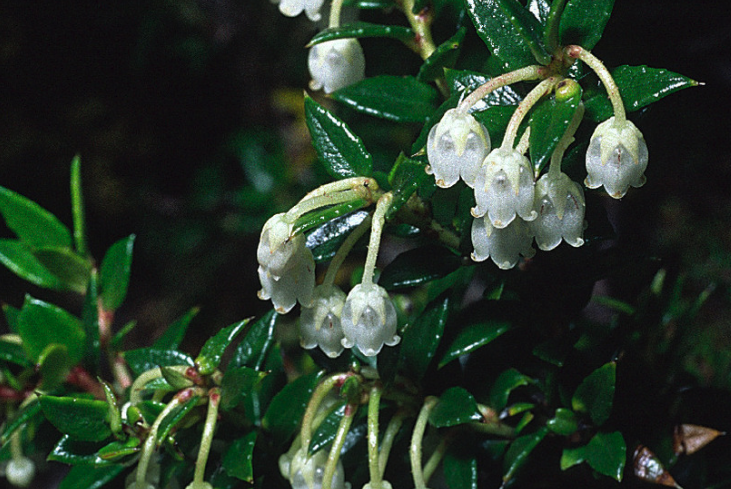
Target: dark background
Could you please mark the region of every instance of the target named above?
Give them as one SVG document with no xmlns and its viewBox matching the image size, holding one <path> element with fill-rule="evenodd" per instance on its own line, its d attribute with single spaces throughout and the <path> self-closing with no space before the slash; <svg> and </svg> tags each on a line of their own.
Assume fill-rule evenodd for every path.
<svg viewBox="0 0 731 489">
<path fill-rule="evenodd" d="M 191 306 L 203 307 L 187 342 L 191 348 L 220 327 L 269 307 L 255 296 L 258 285 L 254 252 L 261 223 L 272 213 L 285 209 L 317 179 L 310 166 L 312 156 L 298 101 L 308 81 L 305 44 L 315 30 L 307 18 L 285 19 L 268 0 L 213 0 L 97 2 L 87 1 L 2 2 L 0 10 L 0 184 L 33 199 L 70 224 L 68 180 L 70 159 L 81 153 L 91 249 L 98 260 L 111 243 L 131 233 L 137 234 L 129 297 L 117 317 L 117 327 L 133 317 L 140 322 L 129 341 L 143 344 Z M 731 10 L 723 1 L 617 0 L 613 16 L 595 53 L 611 67 L 626 64 L 668 68 L 704 82 L 705 86 L 677 93 L 652 106 L 636 120 L 651 148 L 647 185 L 640 191 L 632 191 L 620 202 L 602 199 L 619 234 L 619 246 L 660 259 L 673 274 L 686 276 L 690 296 L 712 283 L 718 285 L 703 313 L 722 349 L 731 341 L 728 311 L 731 277 L 730 120 L 731 58 Z M 0 300 L 20 307 L 25 292 L 78 307 L 77 299 L 30 287 L 3 268 L 0 272 Z M 395 53 L 381 44 L 366 41 L 367 75 L 379 73 Z M 615 283 L 616 295 L 634 293 L 632 287 L 624 291 Z M 399 70 L 418 67 L 417 59 Z"/>
</svg>

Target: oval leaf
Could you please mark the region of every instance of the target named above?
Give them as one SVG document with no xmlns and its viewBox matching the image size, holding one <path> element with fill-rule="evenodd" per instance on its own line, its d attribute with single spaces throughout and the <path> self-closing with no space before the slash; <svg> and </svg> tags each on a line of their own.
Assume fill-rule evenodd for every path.
<svg viewBox="0 0 731 489">
<path fill-rule="evenodd" d="M 592 49 L 601 38 L 604 30 L 612 12 L 614 0 L 569 0 L 561 17 L 559 35 L 562 45 L 577 44 L 588 50 Z"/>
<path fill-rule="evenodd" d="M 503 481 L 507 482 L 513 478 L 520 469 L 527 461 L 530 454 L 546 435 L 548 431 L 545 427 L 534 433 L 516 438 L 511 444 L 504 458 L 504 470 Z"/>
<path fill-rule="evenodd" d="M 461 28 L 454 36 L 438 46 L 436 50 L 425 60 L 417 75 L 417 80 L 427 82 L 444 77 L 444 68 L 452 68 L 456 62 L 460 52 L 461 44 L 464 39 L 466 32 L 466 28 Z"/>
<path fill-rule="evenodd" d="M 361 176 L 370 176 L 372 172 L 372 158 L 358 136 L 353 133 L 345 123 L 308 96 L 304 99 L 306 121 L 316 153 L 328 172 L 333 178 L 340 179 Z"/>
<path fill-rule="evenodd" d="M 32 252 L 30 248 L 20 241 L 7 239 L 0 239 L 0 262 L 10 270 L 21 278 L 41 287 L 52 289 L 62 289 L 63 285 L 59 278 L 45 267 Z"/>
<path fill-rule="evenodd" d="M 341 421 L 345 413 L 346 403 L 341 401 L 340 405 L 327 415 L 320 424 L 312 435 L 312 438 L 307 452 L 311 455 L 324 448 L 328 445 L 335 439 L 337 431 Z"/>
<path fill-rule="evenodd" d="M 228 369 L 246 366 L 256 370 L 260 370 L 273 343 L 274 330 L 278 315 L 274 310 L 271 310 L 254 323 L 253 323 L 245 337 L 239 344 L 231 360 L 228 365 Z"/>
<path fill-rule="evenodd" d="M 463 355 L 471 352 L 491 342 L 507 331 L 511 328 L 511 324 L 506 321 L 488 321 L 469 325 L 461 330 L 458 335 L 451 344 L 442 358 L 439 363 L 440 368 Z"/>
<path fill-rule="evenodd" d="M 131 268 L 133 247 L 135 238 L 135 235 L 131 235 L 115 243 L 109 248 L 103 259 L 100 271 L 100 293 L 103 305 L 106 310 L 113 311 L 117 309 L 123 302 L 126 296 L 128 287 Z"/>
<path fill-rule="evenodd" d="M 229 476 L 251 483 L 254 483 L 253 466 L 253 453 L 255 445 L 257 433 L 253 431 L 243 437 L 235 440 L 231 443 L 223 458 L 222 463 L 224 469 Z"/>
<path fill-rule="evenodd" d="M 271 432 L 275 439 L 282 443 L 294 433 L 304 413 L 310 397 L 324 372 L 314 372 L 300 377 L 283 388 L 272 400 L 263 418 L 263 426 Z"/>
<path fill-rule="evenodd" d="M 233 324 L 221 330 L 215 335 L 206 341 L 195 361 L 201 375 L 208 375 L 214 372 L 220 363 L 225 350 L 250 321 L 250 317 L 244 320 Z"/>
<path fill-rule="evenodd" d="M 461 266 L 461 258 L 445 247 L 433 245 L 429 245 L 401 253 L 383 270 L 378 281 L 379 285 L 388 290 L 418 286 L 438 278 L 445 277 Z"/>
<path fill-rule="evenodd" d="M 545 65 L 549 64 L 551 60 L 551 56 L 548 52 L 543 42 L 542 27 L 536 18 L 524 7 L 518 2 L 514 0 L 496 0 L 505 15 L 529 48 L 537 62 Z"/>
<path fill-rule="evenodd" d="M 534 382 L 531 378 L 522 374 L 515 369 L 511 368 L 501 373 L 490 390 L 490 396 L 492 407 L 497 410 L 501 410 L 507 405 L 510 392 L 518 387 L 528 385 Z"/>
<path fill-rule="evenodd" d="M 43 266 L 58 278 L 64 288 L 82 294 L 85 292 L 90 278 L 91 269 L 91 265 L 90 261 L 68 248 L 40 248 L 33 251 L 33 254 Z"/>
<path fill-rule="evenodd" d="M 46 418 L 61 432 L 68 435 L 73 439 L 82 441 L 99 442 L 111 436 L 111 430 L 108 425 L 108 404 L 104 401 L 79 398 L 47 396 L 40 396 L 40 405 Z"/>
<path fill-rule="evenodd" d="M 126 362 L 135 375 L 139 375 L 156 367 L 179 366 L 181 365 L 194 366 L 194 362 L 192 358 L 184 353 L 174 350 L 165 350 L 153 348 L 142 348 L 125 352 L 123 355 Z"/>
<path fill-rule="evenodd" d="M 395 25 L 382 25 L 363 22 L 355 22 L 342 26 L 329 28 L 320 32 L 312 38 L 307 47 L 324 42 L 336 39 L 351 38 L 367 38 L 372 37 L 397 39 L 404 42 L 414 41 L 415 37 L 415 32 L 411 29 L 406 27 Z"/>
<path fill-rule="evenodd" d="M 440 397 L 438 402 L 430 414 L 429 418 L 429 422 L 433 425 L 439 428 L 453 426 L 470 422 L 482 420 L 483 418 L 479 411 L 474 397 L 462 387 L 452 387 L 444 392 Z"/>
<path fill-rule="evenodd" d="M 318 227 L 307 236 L 306 245 L 312 252 L 316 262 L 331 260 L 344 241 L 357 226 L 361 224 L 368 215 L 368 211 L 361 211 L 344 215 L 328 221 Z"/>
<path fill-rule="evenodd" d="M 69 361 L 72 365 L 79 363 L 83 355 L 85 344 L 85 334 L 80 320 L 54 305 L 27 296 L 20 313 L 18 327 L 25 351 L 32 360 L 37 361 L 48 345 L 55 344 L 66 346 Z"/>
<path fill-rule="evenodd" d="M 50 247 L 69 248 L 73 245 L 70 230 L 58 220 L 55 216 L 32 201 L 4 187 L 0 187 L 0 212 L 3 216 L 8 226 L 18 237 L 22 241 L 33 247 Z"/>
<path fill-rule="evenodd" d="M 594 423 L 599 426 L 601 425 L 608 419 L 612 409 L 616 377 L 616 362 L 609 362 L 587 376 L 577 389 L 572 399 L 572 407 L 575 411 L 583 413 L 588 413 Z"/>
<path fill-rule="evenodd" d="M 431 303 L 421 315 L 410 325 L 402 333 L 403 341 L 400 351 L 400 365 L 405 374 L 416 379 L 421 379 L 425 374 L 441 340 L 449 311 L 449 298 Z"/>
</svg>

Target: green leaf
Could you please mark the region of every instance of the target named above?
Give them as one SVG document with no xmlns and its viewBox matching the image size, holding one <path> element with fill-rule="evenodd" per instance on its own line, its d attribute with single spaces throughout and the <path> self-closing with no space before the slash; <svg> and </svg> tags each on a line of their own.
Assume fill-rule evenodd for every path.
<svg viewBox="0 0 731 489">
<path fill-rule="evenodd" d="M 462 387 L 453 387 L 448 389 L 440 396 L 439 400 L 429 415 L 429 422 L 437 428 L 448 427 L 471 422 L 482 420 L 483 418 L 479 411 L 474 397 Z"/>
<path fill-rule="evenodd" d="M 6 444 L 10 437 L 18 428 L 27 426 L 32 424 L 34 420 L 39 419 L 42 415 L 41 407 L 40 403 L 37 401 L 32 401 L 18 411 L 12 420 L 8 420 L 2 427 L 2 435 L 0 438 L 0 444 Z"/>
<path fill-rule="evenodd" d="M 51 344 L 64 345 L 67 349 L 69 361 L 73 364 L 77 364 L 82 359 L 85 343 L 85 334 L 80 321 L 76 318 L 57 306 L 26 296 L 26 298 L 19 317 L 18 332 L 23 341 L 23 346 L 27 354 L 33 361 L 37 361 L 45 348 Z"/>
<path fill-rule="evenodd" d="M 559 435 L 568 436 L 574 433 L 578 428 L 578 420 L 575 414 L 570 409 L 562 408 L 558 408 L 555 413 L 554 417 L 547 421 L 546 425 L 549 430 Z"/>
<path fill-rule="evenodd" d="M 190 366 L 194 366 L 194 362 L 192 358 L 184 353 L 174 350 L 164 350 L 153 348 L 143 348 L 124 352 L 123 356 L 127 364 L 134 374 L 138 376 L 147 371 L 156 367 L 185 365 Z"/>
<path fill-rule="evenodd" d="M 498 62 L 499 67 L 502 72 L 510 71 L 534 64 L 535 60 L 530 47 L 520 33 L 500 7 L 500 2 L 493 0 L 465 0 L 468 12 L 477 30 L 478 34 L 486 44 Z"/>
<path fill-rule="evenodd" d="M 162 378 L 165 382 L 165 385 L 160 384 L 162 388 L 177 391 L 193 386 L 194 382 L 178 369 L 174 367 L 160 367 Z M 149 385 L 160 379 L 159 378 L 147 383 L 144 387 L 147 389 L 155 388 L 158 387 Z"/>
<path fill-rule="evenodd" d="M 50 247 L 69 248 L 73 245 L 70 230 L 58 220 L 55 216 L 32 201 L 4 187 L 0 187 L 0 212 L 3 216 L 8 226 L 18 237 L 21 241 L 32 247 Z"/>
<path fill-rule="evenodd" d="M 614 432 L 610 433 L 598 432 L 585 446 L 571 449 L 564 449 L 560 462 L 561 470 L 565 470 L 573 466 L 583 462 L 587 462 L 589 466 L 601 474 L 613 478 L 619 482 L 622 480 L 626 459 L 626 445 L 623 437 L 620 432 Z"/>
<path fill-rule="evenodd" d="M 328 446 L 335 439 L 338 428 L 345 413 L 346 406 L 346 402 L 340 402 L 323 420 L 312 435 L 312 438 L 307 453 L 311 455 Z"/>
<path fill-rule="evenodd" d="M 140 452 L 141 448 L 141 440 L 135 437 L 131 437 L 125 441 L 115 441 L 105 446 L 98 451 L 98 457 L 102 460 L 114 461 Z"/>
<path fill-rule="evenodd" d="M 311 395 L 324 372 L 320 371 L 304 375 L 284 387 L 272 400 L 263 418 L 263 425 L 265 429 L 269 430 L 278 442 L 282 443 L 294 433 L 304 413 Z"/>
<path fill-rule="evenodd" d="M 509 20 L 512 25 L 523 39 L 537 61 L 542 64 L 546 65 L 551 62 L 551 55 L 543 44 L 542 27 L 538 20 L 524 7 L 518 2 L 514 0 L 495 0 L 504 14 Z"/>
<path fill-rule="evenodd" d="M 181 404 L 175 407 L 163 420 L 160 424 L 157 435 L 157 444 L 160 445 L 168 436 L 171 432 L 185 417 L 190 411 L 198 405 L 201 396 L 192 396 Z"/>
<path fill-rule="evenodd" d="M 112 245 L 104 256 L 100 270 L 100 291 L 103 307 L 109 311 L 115 311 L 123 302 L 126 296 L 128 287 L 131 268 L 133 247 L 135 239 L 135 234 L 118 241 Z"/>
<path fill-rule="evenodd" d="M 255 445 L 257 433 L 253 431 L 242 437 L 237 439 L 232 442 L 223 457 L 222 463 L 223 467 L 228 475 L 250 483 L 254 483 L 253 464 L 253 453 Z"/>
<path fill-rule="evenodd" d="M 8 304 L 2 304 L 2 310 L 11 332 L 17 334 L 20 314 L 20 309 L 14 307 Z M 18 338 L 18 344 L 20 344 L 20 340 Z"/>
<path fill-rule="evenodd" d="M 383 270 L 378 281 L 379 285 L 388 290 L 392 290 L 417 286 L 424 284 L 436 279 L 444 277 L 458 269 L 462 264 L 461 258 L 446 247 L 435 245 L 429 245 L 413 249 L 400 254 L 388 265 Z"/>
<path fill-rule="evenodd" d="M 64 288 L 81 294 L 85 292 L 87 287 L 91 271 L 91 263 L 85 258 L 68 248 L 37 248 L 32 253 L 45 268 L 58 278 Z"/>
<path fill-rule="evenodd" d="M 368 78 L 335 91 L 331 96 L 336 100 L 349 106 L 355 110 L 372 116 L 397 122 L 408 122 L 423 123 L 437 107 L 439 102 L 439 95 L 436 89 L 429 85 L 410 76 L 403 77 L 390 75 L 381 75 L 374 77 Z M 362 172 L 347 176 L 370 175 L 370 160 L 368 160 L 368 173 Z"/>
<path fill-rule="evenodd" d="M 367 38 L 371 37 L 382 38 L 391 38 L 399 40 L 403 42 L 413 42 L 415 39 L 415 34 L 413 30 L 406 27 L 395 25 L 382 25 L 356 21 L 343 26 L 329 28 L 322 31 L 313 37 L 306 47 L 310 47 L 316 44 L 336 39 L 351 38 Z"/>
<path fill-rule="evenodd" d="M 178 349 L 184 337 L 188 327 L 192 320 L 198 313 L 200 309 L 199 307 L 193 307 L 185 314 L 173 322 L 168 327 L 157 340 L 153 343 L 153 347 L 160 349 Z"/>
<path fill-rule="evenodd" d="M 81 175 L 81 160 L 78 154 L 73 159 L 71 165 L 71 173 L 70 184 L 73 222 L 73 235 L 75 248 L 79 255 L 83 257 L 88 257 L 89 255 L 86 239 L 85 222 L 85 213 L 82 184 Z"/>
<path fill-rule="evenodd" d="M 601 38 L 605 27 L 611 15 L 615 0 L 569 0 L 561 17 L 559 35 L 562 45 L 577 44 L 588 50 L 592 49 Z"/>
<path fill-rule="evenodd" d="M 419 317 L 411 324 L 407 326 L 402 335 L 403 340 L 400 352 L 400 363 L 403 371 L 412 378 L 419 380 L 424 376 L 435 354 L 441 340 L 446 322 L 449 314 L 449 298 L 431 303 Z"/>
<path fill-rule="evenodd" d="M 644 65 L 638 66 L 623 65 L 611 71 L 613 77 L 618 86 L 625 108 L 629 112 L 638 110 L 682 89 L 698 86 L 699 82 L 677 73 L 664 69 L 652 68 Z M 613 115 L 613 110 L 604 87 L 597 83 L 593 89 L 587 89 L 584 96 L 584 100 L 587 117 L 597 122 L 605 120 Z"/>
<path fill-rule="evenodd" d="M 536 432 L 516 438 L 511 444 L 504 458 L 504 470 L 503 481 L 507 482 L 512 479 L 529 458 L 530 454 L 543 439 L 548 431 L 544 426 Z"/>
<path fill-rule="evenodd" d="M 267 375 L 265 372 L 260 372 L 248 367 L 227 368 L 225 373 L 221 382 L 221 409 L 226 410 L 234 409 L 246 396 L 251 395 L 252 388 Z"/>
<path fill-rule="evenodd" d="M 460 49 L 466 33 L 465 27 L 459 29 L 457 33 L 449 39 L 437 47 L 435 51 L 425 60 L 417 75 L 417 80 L 424 82 L 432 81 L 444 77 L 444 68 L 452 68 L 456 62 L 460 53 Z"/>
<path fill-rule="evenodd" d="M 572 399 L 572 407 L 575 411 L 583 413 L 588 413 L 594 423 L 599 427 L 608 419 L 612 409 L 616 378 L 616 362 L 609 362 L 596 370 L 587 376 L 577 389 Z"/>
<path fill-rule="evenodd" d="M 39 372 L 42 379 L 41 390 L 45 392 L 51 391 L 61 385 L 66 379 L 73 365 L 70 361 L 68 354 L 68 350 L 65 345 L 53 344 L 49 344 L 41 353 L 38 358 Z"/>
<path fill-rule="evenodd" d="M 515 369 L 511 368 L 501 373 L 491 388 L 490 393 L 491 404 L 494 409 L 500 411 L 507 405 L 509 396 L 512 391 L 518 387 L 528 385 L 534 382 L 530 377 L 522 374 Z"/>
<path fill-rule="evenodd" d="M 472 113 L 476 120 L 485 126 L 489 133 L 494 145 L 497 145 L 502 140 L 507 127 L 511 118 L 517 107 L 518 106 L 488 106 L 485 110 Z M 518 133 L 521 136 L 528 123 L 528 119 L 525 118 Z"/>
<path fill-rule="evenodd" d="M 318 227 L 307 236 L 306 244 L 307 248 L 311 250 L 316 263 L 332 259 L 343 242 L 364 220 L 368 215 L 368 211 L 361 211 L 348 214 L 328 221 Z"/>
<path fill-rule="evenodd" d="M 224 353 L 226 349 L 236 337 L 246 326 L 250 322 L 251 317 L 222 329 L 215 335 L 206 341 L 195 361 L 201 375 L 208 375 L 214 372 L 219 366 Z"/>
<path fill-rule="evenodd" d="M 100 489 L 108 483 L 113 480 L 125 470 L 125 466 L 121 465 L 113 465 L 95 468 L 95 467 L 81 466 L 73 466 L 58 486 L 58 489 Z"/>
<path fill-rule="evenodd" d="M 53 289 L 62 289 L 63 285 L 59 278 L 48 270 L 35 256 L 30 248 L 21 241 L 6 239 L 0 239 L 0 262 L 15 274 L 21 278 L 41 287 Z"/>
<path fill-rule="evenodd" d="M 313 145 L 318 156 L 328 172 L 333 178 L 340 179 L 359 176 L 369 176 L 372 172 L 372 157 L 358 136 L 353 133 L 345 123 L 308 96 L 304 99 L 306 123 L 311 135 Z"/>
<path fill-rule="evenodd" d="M 370 201 L 359 198 L 358 199 L 328 207 L 312 212 L 305 214 L 296 220 L 293 229 L 293 234 L 298 234 L 307 232 L 318 227 L 320 227 L 335 219 L 342 218 L 356 211 L 372 204 Z"/>
<path fill-rule="evenodd" d="M 529 124 L 531 129 L 529 138 L 530 158 L 536 173 L 539 174 L 550 161 L 555 150 L 570 124 L 581 101 L 582 93 L 581 87 L 576 84 L 577 89 L 572 92 L 569 97 L 552 97 L 544 101 L 535 108 L 530 117 Z"/>
<path fill-rule="evenodd" d="M 447 82 L 450 87 L 450 93 L 457 93 L 464 92 L 468 94 L 491 79 L 489 75 L 477 72 L 465 70 L 453 70 L 447 69 L 445 72 Z M 521 102 L 522 98 L 511 86 L 505 86 L 492 91 L 477 104 L 473 106 L 473 112 L 478 112 L 484 110 L 490 106 L 516 106 Z"/>
<path fill-rule="evenodd" d="M 26 355 L 25 351 L 20 343 L 13 342 L 3 338 L 0 338 L 0 361 L 9 362 L 24 367 L 28 367 L 33 364 Z"/>
<path fill-rule="evenodd" d="M 434 186 L 434 179 L 425 172 L 426 163 L 418 160 L 408 158 L 402 152 L 397 159 L 389 176 L 389 181 L 392 186 L 393 197 L 391 205 L 386 213 L 386 219 L 388 219 L 400 210 L 401 208 L 418 189 L 423 188 L 429 185 Z"/>
<path fill-rule="evenodd" d="M 100 448 L 100 444 L 75 440 L 68 435 L 64 435 L 49 454 L 46 460 L 75 465 L 104 465 L 103 461 L 97 457 L 97 452 Z"/>
<path fill-rule="evenodd" d="M 246 366 L 256 370 L 260 370 L 274 341 L 274 330 L 278 315 L 274 310 L 271 310 L 253 324 L 244 338 L 239 344 L 234 353 L 233 357 L 228 365 L 228 369 Z"/>
<path fill-rule="evenodd" d="M 99 370 L 101 361 L 100 352 L 99 312 L 98 303 L 98 283 L 96 270 L 92 270 L 90 275 L 87 289 L 82 307 L 81 320 L 84 329 L 86 340 L 83 357 L 87 366 L 95 373 Z"/>
<path fill-rule="evenodd" d="M 468 325 L 463 328 L 447 349 L 439 363 L 439 368 L 456 359 L 463 355 L 471 352 L 493 341 L 511 328 L 511 324 L 507 321 L 489 320 L 487 321 Z"/>
<path fill-rule="evenodd" d="M 530 0 L 528 3 L 527 8 L 538 20 L 539 22 L 543 24 L 547 21 L 551 6 L 548 0 Z"/>
<path fill-rule="evenodd" d="M 81 398 L 59 397 L 45 395 L 40 397 L 40 404 L 45 416 L 58 430 L 76 440 L 95 442 L 103 441 L 111 435 L 111 431 L 108 425 L 108 406 L 105 401 L 101 401 Z"/>
<path fill-rule="evenodd" d="M 443 469 L 444 475 L 447 485 L 450 489 L 478 489 L 478 470 L 477 459 L 471 454 L 455 453 L 459 451 L 460 446 L 452 446 L 445 455 L 443 462 Z"/>
</svg>

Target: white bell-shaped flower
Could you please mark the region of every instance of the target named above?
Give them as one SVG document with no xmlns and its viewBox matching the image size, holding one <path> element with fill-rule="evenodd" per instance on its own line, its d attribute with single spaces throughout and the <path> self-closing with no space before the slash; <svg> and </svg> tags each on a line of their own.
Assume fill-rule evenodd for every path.
<svg viewBox="0 0 731 489">
<path fill-rule="evenodd" d="M 396 335 L 397 323 L 397 316 L 395 308 L 388 294 L 384 288 L 372 283 L 361 283 L 353 288 L 348 295 L 342 311 L 341 320 L 344 336 L 342 343 L 345 348 L 357 347 L 365 356 L 374 356 L 378 354 L 384 345 L 395 346 L 400 341 L 400 337 Z"/>
<path fill-rule="evenodd" d="M 364 79 L 365 73 L 365 60 L 363 51 L 357 39 L 348 38 L 328 41 L 317 44 L 311 48 L 308 58 L 308 66 L 312 79 L 310 86 L 312 90 L 323 89 L 325 93 L 330 93 Z"/>
<path fill-rule="evenodd" d="M 294 221 L 287 218 L 284 212 L 273 216 L 266 222 L 262 229 L 257 249 L 257 258 L 259 265 L 267 269 L 273 275 L 280 278 L 286 271 L 294 266 L 293 257 L 297 255 L 305 245 L 305 237 L 301 235 L 293 235 Z"/>
<path fill-rule="evenodd" d="M 286 314 L 293 308 L 297 301 L 304 306 L 309 306 L 312 300 L 312 296 L 315 285 L 315 265 L 313 256 L 310 250 L 303 246 L 297 250 L 296 254 L 291 258 L 292 266 L 282 276 L 275 276 L 268 268 L 261 266 L 257 269 L 262 288 L 258 293 L 258 297 L 263 300 L 271 299 L 275 309 L 280 314 Z"/>
<path fill-rule="evenodd" d="M 592 136 L 586 156 L 586 164 L 587 176 L 584 184 L 589 188 L 594 189 L 603 185 L 608 194 L 612 197 L 618 199 L 625 195 L 629 187 L 641 187 L 646 181 L 644 174 L 648 164 L 648 151 L 646 143 L 642 134 L 630 120 L 618 121 L 613 116 L 597 126 Z"/>
<path fill-rule="evenodd" d="M 435 176 L 436 184 L 444 189 L 453 186 L 461 177 L 469 187 L 473 187 L 477 173 L 485 158 L 489 154 L 491 147 L 490 137 L 487 129 L 470 114 L 461 112 L 457 109 L 450 109 L 444 115 L 439 123 L 432 127 L 428 135 L 427 148 L 427 153 L 429 164 L 427 171 Z"/>
<path fill-rule="evenodd" d="M 472 211 L 473 217 L 481 217 L 487 215 L 492 225 L 497 228 L 505 228 L 515 219 L 516 214 L 524 220 L 531 221 L 537 217 L 534 207 L 534 186 L 533 173 L 529 160 L 517 151 L 513 149 L 500 147 L 493 150 L 486 158 L 476 177 L 474 191 L 477 206 Z"/>
<path fill-rule="evenodd" d="M 530 223 L 537 245 L 541 250 L 548 251 L 553 249 L 559 245 L 562 239 L 575 248 L 584 244 L 583 236 L 585 207 L 583 190 L 579 184 L 573 181 L 565 173 L 560 173 L 556 176 L 549 173 L 542 176 L 536 184 L 536 193 L 535 204 L 538 217 Z"/>
<path fill-rule="evenodd" d="M 279 3 L 279 9 L 282 14 L 289 17 L 295 17 L 304 11 L 309 19 L 314 22 L 319 21 L 321 18 L 320 10 L 325 0 L 273 0 L 273 3 Z"/>
<path fill-rule="evenodd" d="M 12 486 L 24 488 L 29 486 L 33 480 L 36 472 L 36 468 L 34 462 L 30 459 L 24 456 L 11 459 L 5 468 L 5 477 Z"/>
<path fill-rule="evenodd" d="M 311 349 L 319 346 L 324 353 L 332 358 L 338 357 L 344 349 L 341 342 L 344 336 L 340 318 L 347 295 L 338 287 L 334 285 L 323 285 L 315 287 L 311 307 L 303 308 L 300 318 L 300 341 L 302 348 Z"/>
<path fill-rule="evenodd" d="M 471 256 L 474 261 L 480 262 L 490 258 L 500 268 L 504 270 L 511 269 L 518 263 L 520 255 L 527 258 L 531 257 L 536 253 L 532 246 L 532 237 L 529 225 L 521 219 L 515 219 L 506 228 L 494 228 L 487 217 L 474 219 L 472 226 L 471 234 L 474 250 Z"/>
<path fill-rule="evenodd" d="M 293 489 L 320 489 L 322 486 L 325 466 L 327 461 L 328 455 L 327 451 L 321 450 L 308 457 L 305 449 L 300 447 L 290 460 L 289 455 L 284 455 L 280 458 L 279 465 L 283 476 L 289 480 Z M 344 471 L 342 462 L 338 461 L 335 472 L 333 475 L 331 489 L 350 489 L 350 484 L 344 481 Z M 288 460 L 281 460 L 286 456 Z"/>
</svg>

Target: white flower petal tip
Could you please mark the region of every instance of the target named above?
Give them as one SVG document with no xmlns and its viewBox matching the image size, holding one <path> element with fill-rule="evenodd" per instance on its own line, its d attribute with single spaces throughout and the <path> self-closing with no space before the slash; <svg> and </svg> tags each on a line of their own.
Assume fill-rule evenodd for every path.
<svg viewBox="0 0 731 489">
<path fill-rule="evenodd" d="M 445 113 L 440 122 L 433 126 L 429 133 L 426 147 L 430 170 L 430 174 L 434 174 L 436 183 L 439 187 L 448 188 L 454 185 L 460 178 L 470 187 L 474 186 L 475 178 L 484 159 L 490 151 L 491 147 L 490 137 L 487 129 L 470 114 L 461 112 L 457 109 L 450 109 Z"/>
<path fill-rule="evenodd" d="M 314 45 L 310 50 L 308 58 L 308 66 L 312 79 L 310 86 L 313 90 L 323 89 L 325 93 L 330 93 L 360 81 L 365 77 L 365 60 L 363 51 L 357 39 L 349 38 L 329 41 Z"/>
<path fill-rule="evenodd" d="M 324 3 L 324 0 L 275 0 L 271 3 L 279 3 L 279 9 L 282 14 L 288 17 L 293 17 L 297 16 L 304 11 L 309 19 L 314 22 L 319 21 L 322 17 L 320 13 L 321 8 Z"/>
<path fill-rule="evenodd" d="M 555 175 L 549 173 L 540 178 L 536 186 L 536 197 L 535 202 L 538 218 L 530 223 L 532 232 L 535 237 L 536 243 L 541 250 L 549 251 L 557 247 L 562 240 L 574 247 L 584 245 L 583 235 L 585 210 L 585 202 L 582 187 L 577 183 L 572 181 L 566 174 L 562 173 Z"/>
<path fill-rule="evenodd" d="M 315 288 L 311 307 L 303 308 L 300 318 L 300 332 L 301 346 L 306 349 L 311 349 L 318 346 L 329 358 L 336 358 L 341 354 L 344 348 L 342 344 L 343 334 L 340 317 L 347 296 L 339 287 L 331 285 L 322 285 Z"/>
<path fill-rule="evenodd" d="M 300 448 L 292 455 L 286 454 L 279 458 L 279 467 L 283 477 L 288 479 L 293 489 L 320 489 L 322 486 L 328 454 L 327 450 L 321 450 L 308 457 L 305 448 Z M 350 484 L 344 481 L 344 469 L 341 461 L 338 461 L 331 483 L 331 489 L 350 489 Z"/>
<path fill-rule="evenodd" d="M 341 321 L 344 337 L 341 343 L 346 348 L 357 348 L 366 356 L 375 356 L 380 352 L 384 344 L 388 346 L 393 346 L 399 342 L 401 338 L 396 335 L 397 317 L 395 308 L 387 292 L 380 286 L 373 284 L 359 284 L 351 290 L 347 297 L 342 312 Z"/>
<path fill-rule="evenodd" d="M 649 158 L 647 146 L 642 134 L 636 126 L 629 120 L 617 121 L 614 116 L 597 126 L 591 139 L 586 156 L 586 163 L 587 177 L 584 184 L 591 189 L 603 186 L 609 195 L 617 200 L 624 197 L 630 187 L 641 187 L 646 181 L 644 173 L 647 167 Z"/>
<path fill-rule="evenodd" d="M 472 231 L 472 241 L 474 250 L 471 255 L 472 261 L 481 262 L 489 258 L 500 268 L 504 270 L 513 268 L 518 262 L 521 256 L 529 258 L 535 255 L 535 249 L 531 247 L 533 237 L 528 223 L 520 219 L 513 220 L 511 224 L 503 228 L 495 228 L 487 217 L 473 220 Z"/>
</svg>

